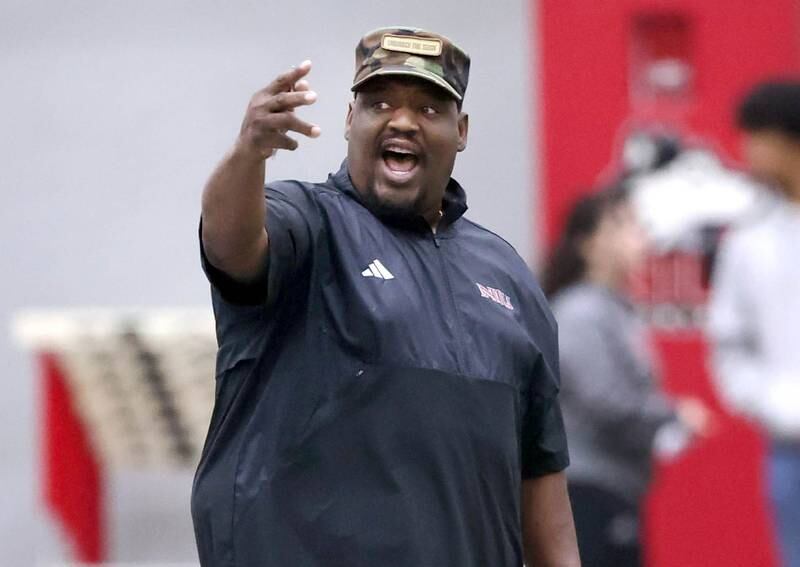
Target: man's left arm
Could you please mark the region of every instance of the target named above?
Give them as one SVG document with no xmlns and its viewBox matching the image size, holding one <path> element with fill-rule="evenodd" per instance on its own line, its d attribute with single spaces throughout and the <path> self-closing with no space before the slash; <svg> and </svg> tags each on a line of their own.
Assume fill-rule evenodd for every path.
<svg viewBox="0 0 800 567">
<path fill-rule="evenodd" d="M 522 484 L 522 532 L 526 566 L 531 567 L 581 567 L 574 525 L 564 471 L 525 479 Z"/>
<path fill-rule="evenodd" d="M 539 352 L 523 396 L 523 412 L 521 436 L 521 513 L 523 546 L 527 567 L 581 567 L 565 472 L 569 462 L 566 434 L 558 396 L 560 385 L 558 330 L 548 302 L 537 287 L 534 301 L 527 303 L 533 309 L 528 315 L 529 327 L 534 334 Z"/>
</svg>

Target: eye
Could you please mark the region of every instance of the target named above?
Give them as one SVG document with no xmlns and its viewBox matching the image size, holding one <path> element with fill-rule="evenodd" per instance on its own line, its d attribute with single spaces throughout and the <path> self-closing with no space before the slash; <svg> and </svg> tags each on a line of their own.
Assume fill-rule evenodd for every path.
<svg viewBox="0 0 800 567">
<path fill-rule="evenodd" d="M 372 108 L 377 111 L 384 111 L 389 109 L 390 105 L 384 101 L 377 101 L 372 104 Z"/>
<path fill-rule="evenodd" d="M 421 107 L 421 110 L 422 114 L 429 115 L 434 115 L 439 113 L 438 109 L 432 106 L 428 105 Z"/>
</svg>

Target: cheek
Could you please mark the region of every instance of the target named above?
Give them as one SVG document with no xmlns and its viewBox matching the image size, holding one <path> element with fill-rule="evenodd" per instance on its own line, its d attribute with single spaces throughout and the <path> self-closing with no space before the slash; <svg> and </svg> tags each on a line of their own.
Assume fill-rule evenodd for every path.
<svg viewBox="0 0 800 567">
<path fill-rule="evenodd" d="M 602 263 L 617 264 L 624 255 L 623 243 L 615 235 L 611 234 L 604 237 L 598 237 L 594 242 L 590 251 L 589 256 Z"/>
<path fill-rule="evenodd" d="M 769 164 L 768 155 L 759 149 L 757 148 L 750 148 L 746 156 L 749 166 L 756 171 L 762 171 L 766 169 L 770 169 Z"/>
<path fill-rule="evenodd" d="M 633 268 L 645 260 L 649 251 L 649 247 L 645 236 L 638 231 L 637 231 L 630 234 L 627 239 L 626 246 L 627 251 L 626 255 L 628 264 Z"/>
<path fill-rule="evenodd" d="M 604 249 L 601 253 L 609 259 L 621 269 L 626 270 L 635 269 L 645 258 L 648 250 L 646 242 L 638 231 L 626 227 L 618 230 L 606 240 Z"/>
<path fill-rule="evenodd" d="M 428 146 L 429 152 L 435 159 L 431 161 L 433 166 L 439 169 L 447 169 L 452 168 L 452 165 L 458 153 L 458 138 L 454 139 L 449 136 L 441 136 L 437 137 L 429 137 L 429 141 Z"/>
<path fill-rule="evenodd" d="M 772 144 L 761 142 L 752 142 L 746 146 L 745 155 L 750 168 L 757 173 L 773 173 L 778 170 L 780 166 L 779 153 L 775 149 Z"/>
<path fill-rule="evenodd" d="M 460 141 L 460 136 L 457 122 L 447 118 L 440 117 L 427 122 L 423 128 L 424 134 L 430 146 L 444 152 L 456 152 Z"/>
<path fill-rule="evenodd" d="M 355 142 L 365 147 L 364 149 L 371 148 L 374 144 L 376 138 L 381 129 L 382 125 L 376 120 L 367 115 L 365 112 L 355 112 L 350 123 L 350 141 Z"/>
<path fill-rule="evenodd" d="M 368 144 L 369 140 L 374 137 L 370 132 L 370 128 L 367 125 L 355 122 L 351 125 L 350 136 L 350 142 L 358 145 L 360 150 L 364 150 Z"/>
</svg>

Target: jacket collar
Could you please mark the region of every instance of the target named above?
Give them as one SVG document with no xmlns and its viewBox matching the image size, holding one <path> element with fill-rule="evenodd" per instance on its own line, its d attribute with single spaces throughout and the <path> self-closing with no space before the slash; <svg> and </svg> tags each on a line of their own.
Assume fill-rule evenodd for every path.
<svg viewBox="0 0 800 567">
<path fill-rule="evenodd" d="M 439 230 L 449 227 L 465 214 L 468 208 L 465 191 L 455 179 L 451 178 L 445 191 L 442 204 L 442 217 Z M 336 188 L 366 207 L 358 191 L 353 185 L 349 173 L 348 163 L 345 159 L 337 173 L 331 175 L 329 179 Z M 412 228 L 419 226 L 424 223 L 425 229 L 429 230 L 427 221 L 421 216 L 405 221 L 394 219 L 381 219 L 384 223 Z"/>
</svg>

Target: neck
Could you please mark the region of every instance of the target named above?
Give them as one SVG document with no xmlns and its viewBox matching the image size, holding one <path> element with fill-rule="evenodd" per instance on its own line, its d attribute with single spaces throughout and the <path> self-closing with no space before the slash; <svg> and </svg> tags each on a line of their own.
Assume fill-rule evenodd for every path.
<svg viewBox="0 0 800 567">
<path fill-rule="evenodd" d="M 589 282 L 616 291 L 622 291 L 625 285 L 627 280 L 625 276 L 606 266 L 602 267 L 598 266 L 588 268 L 585 279 Z"/>
<path fill-rule="evenodd" d="M 796 146 L 797 150 L 793 155 L 789 163 L 791 164 L 784 178 L 784 193 L 786 198 L 791 202 L 795 204 L 800 204 L 800 142 L 798 142 Z"/>
<path fill-rule="evenodd" d="M 789 180 L 789 182 L 785 188 L 785 195 L 787 199 L 794 204 L 800 205 L 800 173 L 793 178 Z"/>
</svg>

